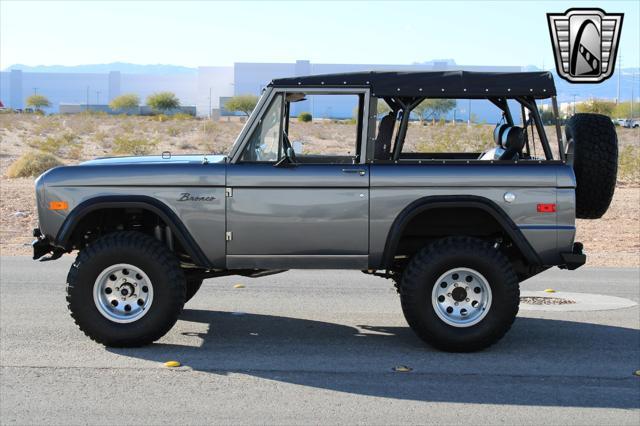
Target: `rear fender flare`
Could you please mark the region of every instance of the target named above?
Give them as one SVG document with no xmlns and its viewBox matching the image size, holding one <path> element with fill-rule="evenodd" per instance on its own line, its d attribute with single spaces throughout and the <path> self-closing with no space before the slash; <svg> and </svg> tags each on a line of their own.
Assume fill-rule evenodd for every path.
<svg viewBox="0 0 640 426">
<path fill-rule="evenodd" d="M 395 254 L 400 240 L 406 227 L 414 217 L 428 210 L 434 209 L 455 207 L 464 208 L 475 208 L 483 210 L 493 217 L 520 251 L 530 265 L 542 265 L 541 260 L 521 231 L 503 209 L 494 202 L 484 197 L 466 195 L 464 196 L 428 196 L 415 200 L 402 210 L 395 219 L 388 233 L 382 260 L 382 267 L 388 269 L 392 267 Z"/>
</svg>

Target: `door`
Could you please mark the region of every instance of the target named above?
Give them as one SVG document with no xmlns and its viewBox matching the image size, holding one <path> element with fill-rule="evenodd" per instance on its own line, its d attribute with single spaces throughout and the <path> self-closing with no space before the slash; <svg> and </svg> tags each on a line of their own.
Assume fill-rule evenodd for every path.
<svg viewBox="0 0 640 426">
<path fill-rule="evenodd" d="M 288 123 L 290 107 L 285 94 L 277 94 L 250 137 L 239 160 L 227 167 L 227 243 L 227 267 L 232 269 L 245 268 L 289 269 L 294 268 L 366 268 L 368 264 L 369 184 L 368 165 L 358 163 L 355 148 L 358 144 L 357 125 L 353 124 L 353 140 L 345 139 L 343 150 L 325 150 L 311 147 L 309 142 L 294 155 L 292 146 L 305 145 L 304 136 L 316 130 L 311 123 Z M 313 139 L 328 141 L 322 137 Z M 330 125 L 325 130 L 334 130 Z"/>
</svg>

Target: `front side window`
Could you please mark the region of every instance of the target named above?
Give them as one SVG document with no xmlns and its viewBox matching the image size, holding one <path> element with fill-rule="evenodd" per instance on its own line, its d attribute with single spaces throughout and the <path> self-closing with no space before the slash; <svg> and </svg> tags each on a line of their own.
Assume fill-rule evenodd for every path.
<svg viewBox="0 0 640 426">
<path fill-rule="evenodd" d="M 241 157 L 241 161 L 248 162 L 276 162 L 280 157 L 281 148 L 280 137 L 282 133 L 281 129 L 282 107 L 282 95 L 278 94 L 273 100 L 254 131 Z"/>
<path fill-rule="evenodd" d="M 349 164 L 357 162 L 357 155 L 359 139 L 360 95 L 351 93 L 339 94 L 309 93 L 295 93 L 288 96 L 287 100 L 285 134 L 295 153 L 295 162 L 305 164 Z"/>
</svg>

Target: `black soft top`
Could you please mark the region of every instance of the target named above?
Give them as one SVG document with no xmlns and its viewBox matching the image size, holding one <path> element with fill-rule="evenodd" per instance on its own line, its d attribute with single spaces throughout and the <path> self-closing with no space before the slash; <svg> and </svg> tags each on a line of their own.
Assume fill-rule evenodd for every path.
<svg viewBox="0 0 640 426">
<path fill-rule="evenodd" d="M 390 72 L 370 71 L 372 72 L 362 72 L 316 75 L 274 79 L 269 85 L 273 87 L 299 87 L 304 88 L 329 87 L 369 87 L 373 95 L 379 97 L 395 97 L 399 96 L 441 98 L 474 98 L 505 97 L 509 98 L 525 96 L 532 96 L 539 99 L 555 96 L 556 92 L 552 74 L 548 72 L 492 72 L 446 71 Z"/>
</svg>

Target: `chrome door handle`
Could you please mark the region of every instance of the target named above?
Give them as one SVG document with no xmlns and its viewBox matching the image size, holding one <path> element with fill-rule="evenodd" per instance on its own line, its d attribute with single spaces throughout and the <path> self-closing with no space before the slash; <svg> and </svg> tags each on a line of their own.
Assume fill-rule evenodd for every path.
<svg viewBox="0 0 640 426">
<path fill-rule="evenodd" d="M 357 173 L 361 176 L 363 176 L 366 174 L 366 170 L 362 169 L 345 169 L 347 168 L 341 170 L 344 173 Z"/>
</svg>

